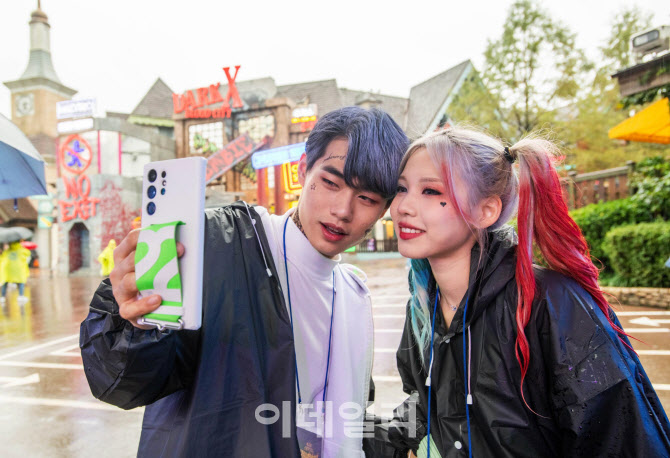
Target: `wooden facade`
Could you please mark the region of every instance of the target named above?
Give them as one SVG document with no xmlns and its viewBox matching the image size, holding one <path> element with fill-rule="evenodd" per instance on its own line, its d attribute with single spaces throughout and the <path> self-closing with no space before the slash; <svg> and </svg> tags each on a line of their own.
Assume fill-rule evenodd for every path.
<svg viewBox="0 0 670 458">
<path fill-rule="evenodd" d="M 625 198 L 629 196 L 629 186 L 630 176 L 634 169 L 634 161 L 628 161 L 626 166 L 581 174 L 572 171 L 567 178 L 562 179 L 562 185 L 563 195 L 568 205 L 569 209 L 577 209 L 593 203 L 604 202 Z"/>
</svg>

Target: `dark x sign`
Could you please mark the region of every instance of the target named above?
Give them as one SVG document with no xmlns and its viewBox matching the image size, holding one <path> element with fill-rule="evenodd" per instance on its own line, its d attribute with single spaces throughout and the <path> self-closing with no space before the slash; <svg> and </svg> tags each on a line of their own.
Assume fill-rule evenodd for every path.
<svg viewBox="0 0 670 458">
<path fill-rule="evenodd" d="M 240 67 L 238 64 L 235 68 L 234 75 L 231 76 L 230 67 L 223 68 L 228 83 L 226 96 L 222 98 L 219 89 L 220 83 L 213 84 L 208 87 L 202 87 L 195 90 L 195 96 L 193 91 L 189 90 L 185 91 L 183 95 L 173 94 L 173 103 L 174 113 L 178 114 L 186 111 L 186 118 L 193 118 L 224 117 L 230 117 L 231 108 L 243 108 L 244 104 L 240 97 L 236 84 L 236 80 Z M 221 106 L 215 109 L 200 109 L 200 108 L 222 102 Z M 228 103 L 232 100 L 232 104 Z"/>
</svg>

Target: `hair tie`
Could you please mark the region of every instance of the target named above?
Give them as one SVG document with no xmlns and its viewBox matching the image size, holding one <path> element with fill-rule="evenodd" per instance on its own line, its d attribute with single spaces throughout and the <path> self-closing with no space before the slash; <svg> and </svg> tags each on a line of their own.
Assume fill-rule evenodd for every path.
<svg viewBox="0 0 670 458">
<path fill-rule="evenodd" d="M 507 147 L 504 147 L 504 153 L 505 159 L 506 159 L 512 164 L 516 161 L 517 157 L 517 154 L 510 151 L 509 147 L 505 146 Z"/>
</svg>

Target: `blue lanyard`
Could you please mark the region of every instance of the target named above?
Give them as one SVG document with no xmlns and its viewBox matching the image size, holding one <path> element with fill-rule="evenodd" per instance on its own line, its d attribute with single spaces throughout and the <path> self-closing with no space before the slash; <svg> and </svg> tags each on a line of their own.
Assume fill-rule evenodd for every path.
<svg viewBox="0 0 670 458">
<path fill-rule="evenodd" d="M 332 277 L 333 285 L 332 294 L 331 315 L 328 347 L 327 364 L 324 385 L 322 403 L 322 414 L 325 410 L 325 402 L 328 383 L 329 368 L 331 351 L 332 333 L 333 327 L 334 305 L 335 294 L 334 277 L 334 271 L 333 269 Z M 288 274 L 286 243 L 286 231 L 289 218 L 285 222 L 283 234 L 283 242 L 284 256 L 287 290 L 292 333 L 295 343 L 295 338 L 293 326 L 292 308 L 290 291 L 289 272 Z M 294 361 L 296 377 L 296 381 L 298 394 L 298 402 L 300 406 L 302 403 L 300 386 L 296 351 L 294 351 Z"/>
<path fill-rule="evenodd" d="M 430 361 L 429 365 L 428 382 L 428 397 L 427 420 L 427 458 L 430 458 L 431 438 L 430 434 L 431 428 L 431 402 L 432 382 L 431 378 L 432 372 L 433 354 L 434 336 L 434 332 L 435 316 L 438 304 L 439 292 L 439 286 L 436 287 L 435 303 L 432 316 L 431 327 Z"/>
<path fill-rule="evenodd" d="M 430 434 L 431 428 L 431 402 L 432 382 L 431 378 L 432 370 L 433 355 L 435 314 L 438 306 L 439 290 L 439 286 L 436 287 L 435 303 L 432 316 L 431 327 L 430 362 L 427 383 L 428 388 L 427 429 L 427 458 L 430 458 L 431 438 Z M 467 364 L 466 356 L 465 325 L 469 297 L 466 299 L 462 320 L 463 324 L 463 353 L 464 381 L 466 401 L 466 411 L 468 438 L 468 453 L 470 458 L 472 458 L 472 446 L 470 426 L 469 406 L 468 397 Z"/>
</svg>

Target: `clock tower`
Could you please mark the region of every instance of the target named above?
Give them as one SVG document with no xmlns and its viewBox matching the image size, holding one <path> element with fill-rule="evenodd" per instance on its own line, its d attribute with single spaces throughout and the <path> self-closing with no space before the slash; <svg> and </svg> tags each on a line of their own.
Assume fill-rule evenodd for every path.
<svg viewBox="0 0 670 458">
<path fill-rule="evenodd" d="M 50 50 L 50 27 L 47 16 L 41 9 L 39 0 L 38 7 L 31 15 L 30 26 L 30 48 L 29 61 L 26 69 L 19 79 L 3 83 L 11 91 L 12 121 L 32 140 L 36 137 L 49 137 L 55 140 L 57 134 L 56 102 L 70 99 L 77 91 L 66 86 L 60 81 L 53 67 Z"/>
</svg>

